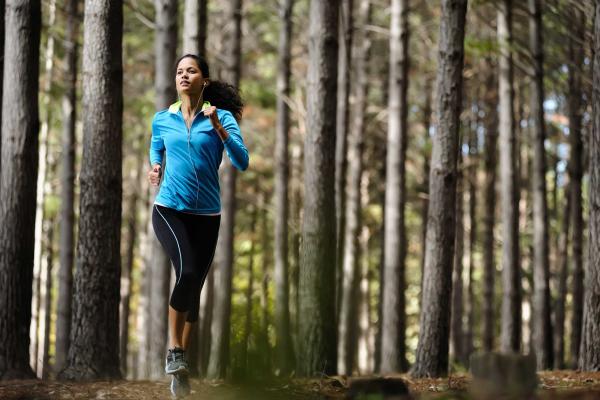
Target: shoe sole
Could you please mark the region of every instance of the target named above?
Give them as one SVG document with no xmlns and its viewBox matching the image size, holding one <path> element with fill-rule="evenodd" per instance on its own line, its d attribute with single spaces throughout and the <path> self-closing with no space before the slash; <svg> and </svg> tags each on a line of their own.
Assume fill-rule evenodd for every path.
<svg viewBox="0 0 600 400">
<path fill-rule="evenodd" d="M 189 383 L 187 380 L 187 374 L 184 375 L 174 374 L 173 375 L 171 383 L 170 388 L 171 393 L 174 398 L 182 398 L 190 394 L 191 390 Z"/>
</svg>

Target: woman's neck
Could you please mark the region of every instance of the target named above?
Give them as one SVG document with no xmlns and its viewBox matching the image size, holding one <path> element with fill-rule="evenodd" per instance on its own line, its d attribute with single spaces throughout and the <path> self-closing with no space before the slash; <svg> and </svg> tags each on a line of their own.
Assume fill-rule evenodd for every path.
<svg viewBox="0 0 600 400">
<path fill-rule="evenodd" d="M 201 108 L 202 98 L 200 95 L 189 95 L 183 94 L 180 96 L 182 103 L 181 109 L 184 116 L 193 116 Z"/>
</svg>

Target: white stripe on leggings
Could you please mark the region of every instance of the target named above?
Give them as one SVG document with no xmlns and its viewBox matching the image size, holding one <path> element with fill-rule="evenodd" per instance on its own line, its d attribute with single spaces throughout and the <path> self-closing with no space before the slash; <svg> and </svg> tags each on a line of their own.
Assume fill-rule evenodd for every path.
<svg viewBox="0 0 600 400">
<path fill-rule="evenodd" d="M 182 257 L 180 248 L 178 240 L 173 230 L 170 225 L 166 219 L 160 211 L 155 204 L 155 208 L 159 214 L 163 219 L 171 231 L 174 237 L 175 238 L 179 253 L 180 259 L 180 272 L 176 285 L 178 284 L 181 278 L 182 274 Z"/>
</svg>

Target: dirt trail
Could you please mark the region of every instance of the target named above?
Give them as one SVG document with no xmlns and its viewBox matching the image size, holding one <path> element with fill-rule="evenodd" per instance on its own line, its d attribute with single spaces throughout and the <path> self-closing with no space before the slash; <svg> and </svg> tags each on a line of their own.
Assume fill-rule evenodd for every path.
<svg viewBox="0 0 600 400">
<path fill-rule="evenodd" d="M 172 400 L 168 387 L 169 379 L 158 381 L 125 381 L 67 382 L 34 380 L 0 381 L 0 400 L 52 400 L 95 399 L 136 400 L 141 399 Z M 184 400 L 298 400 L 343 399 L 348 382 L 344 377 L 329 377 L 325 379 L 297 380 L 290 382 L 274 382 L 241 385 L 195 379 L 191 380 L 192 392 Z M 573 371 L 555 371 L 539 373 L 539 381 L 538 400 L 589 400 L 600 399 L 600 373 L 584 373 Z M 466 375 L 454 375 L 448 378 L 412 380 L 408 375 L 399 375 L 408 385 L 413 398 L 421 400 L 435 400 L 468 399 L 467 390 L 470 378 Z M 378 400 L 382 397 L 370 397 Z"/>
</svg>

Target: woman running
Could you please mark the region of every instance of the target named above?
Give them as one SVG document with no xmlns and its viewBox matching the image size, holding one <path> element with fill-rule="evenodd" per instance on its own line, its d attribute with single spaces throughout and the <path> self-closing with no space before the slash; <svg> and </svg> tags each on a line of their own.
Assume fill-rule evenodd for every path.
<svg viewBox="0 0 600 400">
<path fill-rule="evenodd" d="M 175 79 L 179 100 L 167 109 L 157 112 L 153 118 L 150 151 L 151 169 L 148 174 L 150 183 L 160 188 L 153 205 L 152 222 L 157 237 L 170 259 L 175 270 L 176 280 L 170 299 L 168 316 L 169 324 L 169 348 L 166 360 L 165 372 L 172 375 L 171 390 L 175 396 L 189 393 L 187 377 L 189 371 L 185 353 L 190 341 L 191 325 L 198 320 L 200 293 L 211 264 L 217 243 L 220 220 L 220 191 L 218 171 L 224 150 L 235 168 L 242 171 L 248 167 L 249 158 L 238 124 L 242 116 L 243 104 L 237 88 L 223 82 L 210 80 L 208 63 L 199 56 L 187 54 L 177 60 Z"/>
</svg>

